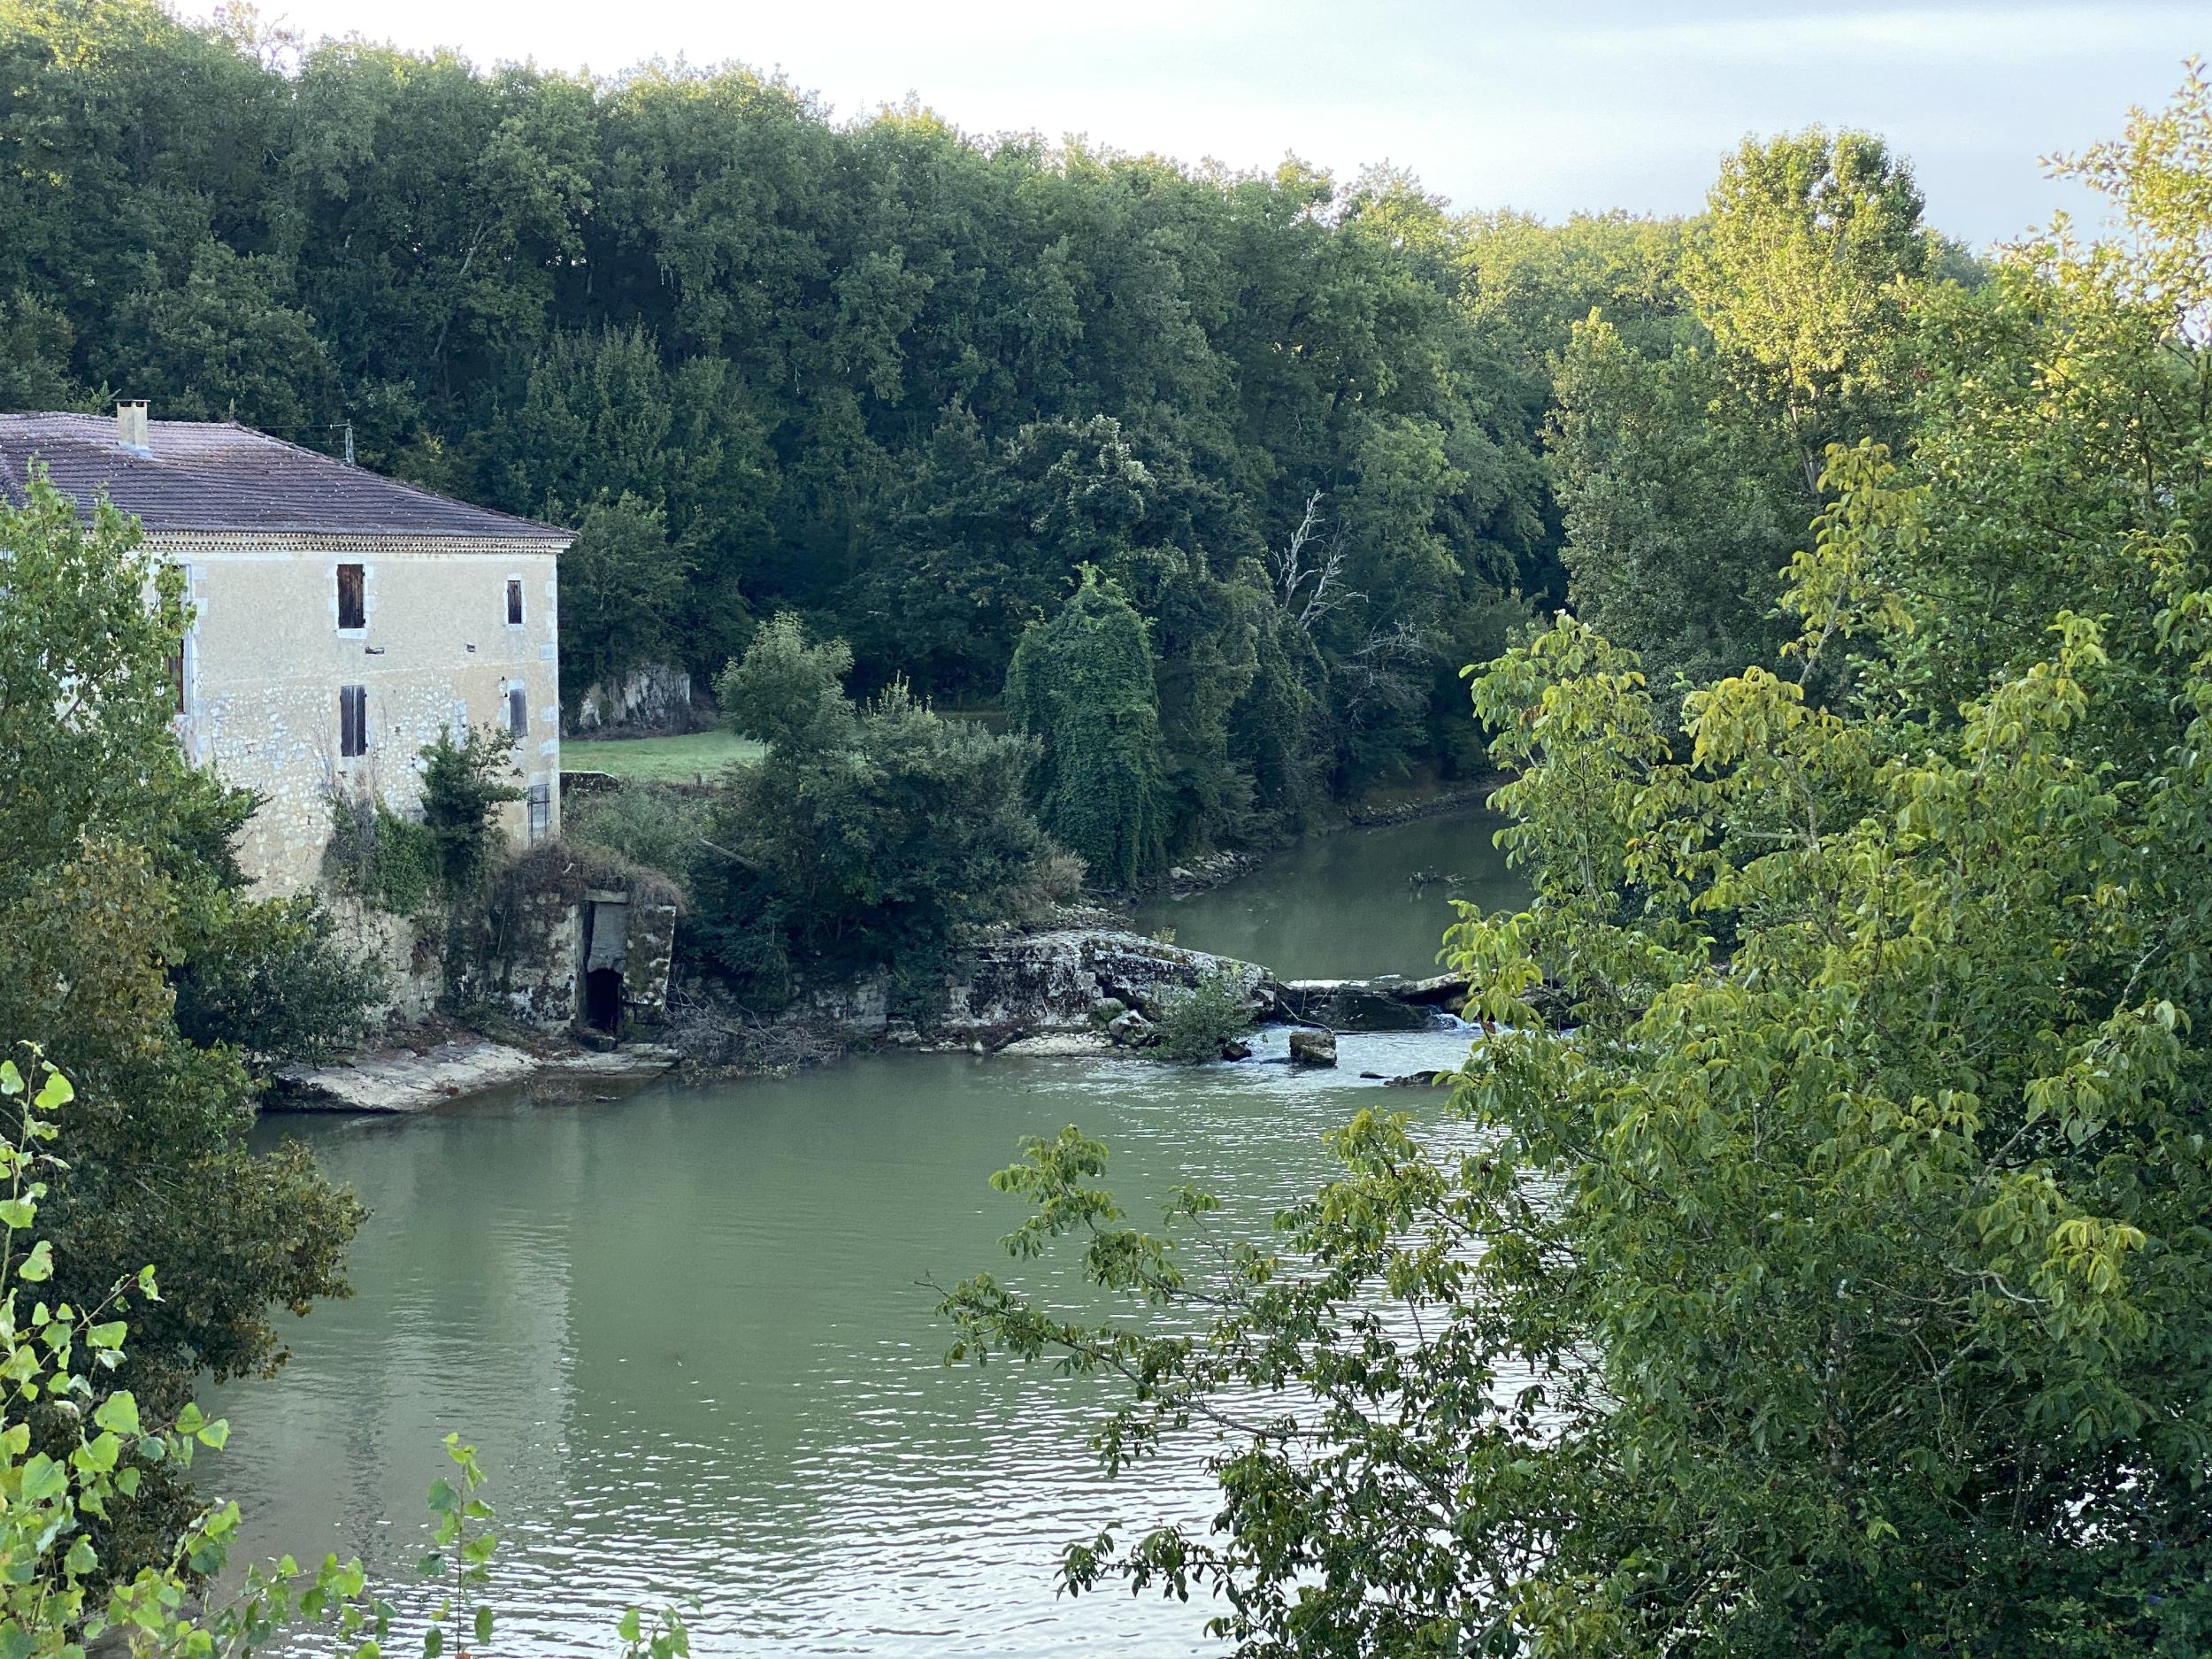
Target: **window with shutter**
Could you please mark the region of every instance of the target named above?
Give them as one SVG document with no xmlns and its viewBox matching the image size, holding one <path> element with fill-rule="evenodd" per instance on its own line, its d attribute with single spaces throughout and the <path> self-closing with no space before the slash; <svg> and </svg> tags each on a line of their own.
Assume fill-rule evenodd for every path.
<svg viewBox="0 0 2212 1659">
<path fill-rule="evenodd" d="M 523 584 L 519 579 L 509 579 L 505 584 L 506 598 L 506 621 L 511 626 L 520 626 L 524 621 Z"/>
<path fill-rule="evenodd" d="M 517 736 L 526 736 L 528 726 L 526 691 L 524 687 L 513 687 L 508 692 L 508 709 L 510 731 Z"/>
<path fill-rule="evenodd" d="M 365 629 L 365 566 L 358 564 L 342 564 L 336 566 L 338 627 L 342 630 L 359 630 Z"/>
<path fill-rule="evenodd" d="M 342 686 L 338 695 L 341 728 L 341 755 L 344 757 L 355 757 L 365 754 L 367 748 L 367 726 L 365 715 L 365 686 Z"/>
</svg>

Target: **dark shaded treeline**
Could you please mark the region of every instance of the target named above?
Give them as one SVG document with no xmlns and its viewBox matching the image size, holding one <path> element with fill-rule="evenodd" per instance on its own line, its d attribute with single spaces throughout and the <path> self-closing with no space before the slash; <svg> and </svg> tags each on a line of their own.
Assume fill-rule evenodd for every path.
<svg viewBox="0 0 2212 1659">
<path fill-rule="evenodd" d="M 1911 174 L 1871 137 L 1808 132 L 1729 157 L 1701 219 L 1455 218 L 1404 175 L 1374 172 L 1345 187 L 1294 162 L 1256 177 L 1010 137 L 979 142 L 911 106 L 841 124 L 799 90 L 745 71 L 643 68 L 606 82 L 342 42 L 303 46 L 242 23 L 192 27 L 140 0 L 0 0 L 0 406 L 93 405 L 126 392 L 174 417 L 235 418 L 328 449 L 349 422 L 364 463 L 457 495 L 580 528 L 564 570 L 565 680 L 571 694 L 644 661 L 676 661 L 705 684 L 780 610 L 852 646 L 857 693 L 901 679 L 939 703 L 995 702 L 1024 630 L 1059 615 L 1090 566 L 1143 618 L 1156 683 L 1160 777 L 1141 863 L 1297 826 L 1317 803 L 1419 769 L 1464 772 L 1483 757 L 1457 670 L 1496 655 L 1514 623 L 1563 598 L 1644 655 L 1659 685 L 1774 644 L 1778 572 L 1805 538 L 1822 444 L 1873 434 L 1897 442 L 1915 297 L 1970 270 L 1923 227 Z M 1789 308 L 1813 293 L 1828 321 L 1801 330 Z"/>
<path fill-rule="evenodd" d="M 0 122 L 0 399 L 9 405 L 87 404 L 127 392 L 177 418 L 237 418 L 327 449 L 349 420 L 363 463 L 467 497 L 586 527 L 567 573 L 570 685 L 661 655 L 710 676 L 745 642 L 754 619 L 787 606 L 853 643 L 863 687 L 903 674 L 940 699 L 995 698 L 1023 626 L 1058 610 L 1087 561 L 1115 577 L 1150 621 L 1171 762 L 1194 787 L 1178 838 L 1234 833 L 1255 796 L 1247 726 L 1280 724 L 1251 695 L 1286 695 L 1310 765 L 1270 813 L 1455 754 L 1467 725 L 1455 669 L 1500 643 L 1512 592 L 1558 592 L 1557 532 L 1539 458 L 1547 381 L 1459 302 L 1467 260 L 1440 207 L 1402 177 L 1375 175 L 1343 189 L 1300 165 L 1246 177 L 1017 138 L 978 142 L 912 107 L 840 126 L 803 93 L 743 70 L 641 69 L 610 83 L 341 42 L 299 48 L 240 27 L 188 27 L 136 0 L 0 6 L 0 65 L 12 92 Z M 1279 556 L 1317 495 L 1302 585 L 1286 595 Z M 1298 682 L 1267 692 L 1271 661 Z"/>
</svg>

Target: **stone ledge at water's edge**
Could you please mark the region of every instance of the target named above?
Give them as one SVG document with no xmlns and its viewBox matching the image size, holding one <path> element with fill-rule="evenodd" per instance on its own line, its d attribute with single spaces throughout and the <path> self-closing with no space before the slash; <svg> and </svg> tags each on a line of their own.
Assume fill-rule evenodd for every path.
<svg viewBox="0 0 2212 1659">
<path fill-rule="evenodd" d="M 486 1039 L 443 1042 L 424 1051 L 398 1048 L 366 1052 L 326 1066 L 287 1068 L 280 1072 L 264 1110 L 401 1114 L 424 1111 L 454 1100 L 552 1074 L 584 1084 L 641 1079 L 665 1072 L 680 1059 L 674 1049 L 654 1044 L 626 1043 L 609 1052 L 573 1052 L 547 1056 Z"/>
</svg>

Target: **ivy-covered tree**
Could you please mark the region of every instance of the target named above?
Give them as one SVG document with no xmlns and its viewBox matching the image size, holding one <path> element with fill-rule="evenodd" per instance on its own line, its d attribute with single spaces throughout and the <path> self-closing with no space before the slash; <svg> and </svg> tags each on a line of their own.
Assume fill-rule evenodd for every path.
<svg viewBox="0 0 2212 1659">
<path fill-rule="evenodd" d="M 1016 648 L 1005 694 L 1010 715 L 1039 746 L 1030 785 L 1041 822 L 1055 837 L 1084 859 L 1092 882 L 1125 889 L 1156 867 L 1163 852 L 1164 822 L 1159 708 L 1145 623 L 1116 584 L 1086 565 L 1078 588 L 1051 622 L 1033 626 Z"/>
</svg>

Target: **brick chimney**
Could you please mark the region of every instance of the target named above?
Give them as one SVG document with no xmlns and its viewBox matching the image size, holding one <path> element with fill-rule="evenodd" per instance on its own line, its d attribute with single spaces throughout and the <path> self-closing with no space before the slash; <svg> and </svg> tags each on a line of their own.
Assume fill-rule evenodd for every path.
<svg viewBox="0 0 2212 1659">
<path fill-rule="evenodd" d="M 143 400 L 119 401 L 116 406 L 118 443 L 121 449 L 139 456 L 150 456 L 149 438 L 148 403 Z"/>
</svg>

